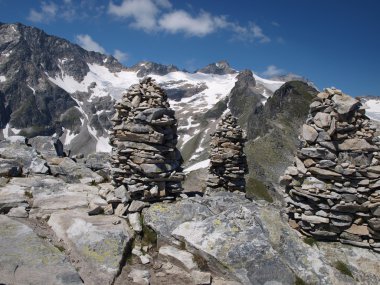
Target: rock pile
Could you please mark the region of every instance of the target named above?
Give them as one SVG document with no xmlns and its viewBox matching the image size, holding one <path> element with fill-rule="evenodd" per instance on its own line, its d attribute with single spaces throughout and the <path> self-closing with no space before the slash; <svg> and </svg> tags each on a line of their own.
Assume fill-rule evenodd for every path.
<svg viewBox="0 0 380 285">
<path fill-rule="evenodd" d="M 176 148 L 177 138 L 177 121 L 174 116 L 174 112 L 170 107 L 165 93 L 150 77 L 142 79 L 140 83 L 133 85 L 115 105 L 116 112 L 112 120 L 114 125 L 110 135 L 110 142 L 113 147 L 112 158 L 112 177 L 114 186 L 119 187 L 115 189 L 114 196 L 107 200 L 113 203 L 121 202 L 126 203 L 131 200 L 154 201 L 166 199 L 174 199 L 182 190 L 181 181 L 185 178 L 181 171 L 182 157 Z"/>
<path fill-rule="evenodd" d="M 224 190 L 232 192 L 236 190 L 244 192 L 245 190 L 245 180 L 244 176 L 248 171 L 246 157 L 243 150 L 246 139 L 246 137 L 243 131 L 238 124 L 237 119 L 228 112 L 221 120 L 218 124 L 215 133 L 211 134 L 212 138 L 210 144 L 211 148 L 209 174 L 207 182 L 207 191 Z"/>
<path fill-rule="evenodd" d="M 290 166 L 280 180 L 285 185 L 286 193 L 287 211 L 291 224 L 305 234 L 310 235 L 318 239 L 335 240 L 380 251 L 380 140 L 375 136 L 376 128 L 365 114 L 365 110 L 359 101 L 334 88 L 328 88 L 319 93 L 310 106 L 310 114 L 302 130 L 301 145 L 297 153 L 294 166 Z"/>
</svg>

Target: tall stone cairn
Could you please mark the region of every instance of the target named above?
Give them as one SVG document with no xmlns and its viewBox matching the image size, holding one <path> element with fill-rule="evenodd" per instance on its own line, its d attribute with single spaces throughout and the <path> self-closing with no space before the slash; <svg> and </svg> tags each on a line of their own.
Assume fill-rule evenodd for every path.
<svg viewBox="0 0 380 285">
<path fill-rule="evenodd" d="M 305 234 L 321 240 L 333 240 L 357 246 L 369 248 L 380 252 L 380 165 L 379 138 L 375 136 L 376 128 L 365 114 L 365 109 L 359 101 L 334 88 L 327 88 L 317 96 L 310 106 L 310 114 L 302 129 L 301 145 L 295 158 L 294 166 L 290 166 L 279 180 L 285 187 L 285 198 L 290 224 Z"/>
<path fill-rule="evenodd" d="M 238 124 L 237 119 L 228 112 L 221 120 L 218 124 L 215 133 L 211 134 L 211 140 L 210 144 L 211 148 L 210 155 L 210 159 L 209 174 L 207 182 L 207 192 L 210 193 L 210 192 L 223 190 L 228 191 L 240 191 L 245 192 L 245 180 L 244 176 L 248 171 L 246 156 L 243 151 L 246 137 L 243 131 Z"/>
<path fill-rule="evenodd" d="M 155 201 L 174 198 L 182 191 L 181 181 L 185 178 L 181 170 L 182 157 L 176 148 L 177 140 L 177 122 L 174 111 L 170 107 L 165 93 L 151 78 L 147 77 L 131 87 L 115 105 L 116 113 L 112 119 L 113 125 L 110 141 L 113 147 L 112 158 L 112 170 L 113 184 L 118 187 L 115 191 L 116 199 L 121 198 L 124 203 L 128 200 Z"/>
</svg>

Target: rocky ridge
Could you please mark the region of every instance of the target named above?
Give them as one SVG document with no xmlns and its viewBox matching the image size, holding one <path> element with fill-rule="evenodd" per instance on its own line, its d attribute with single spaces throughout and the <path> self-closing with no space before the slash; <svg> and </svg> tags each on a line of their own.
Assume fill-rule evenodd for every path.
<svg viewBox="0 0 380 285">
<path fill-rule="evenodd" d="M 110 169 L 110 164 L 99 154 L 83 158 L 57 157 L 51 138 L 40 138 L 28 146 L 23 139 L 1 141 L 1 158 L 18 163 L 24 170 L 35 153 L 46 162 L 45 166 L 51 171 L 45 174 L 26 172 L 10 178 L 8 170 L 0 175 L 0 202 L 7 203 L 0 216 L 0 282 L 6 284 L 43 284 L 47 282 L 58 284 L 113 284 L 153 285 L 174 284 L 180 285 L 193 284 L 229 285 L 274 283 L 279 284 L 297 284 L 301 282 L 311 282 L 315 284 L 379 284 L 380 276 L 377 267 L 380 260 L 379 254 L 366 249 L 338 243 L 308 242 L 287 224 L 287 216 L 280 205 L 251 201 L 245 198 L 243 193 L 220 191 L 203 196 L 182 193 L 175 201 L 167 200 L 149 205 L 141 201 L 133 201 L 131 211 L 142 211 L 140 220 L 117 215 L 107 215 L 109 206 L 107 199 L 110 193 L 116 193 L 115 188 L 108 180 L 105 169 Z M 102 208 L 104 214 L 93 215 L 92 211 L 98 207 Z M 347 266 L 343 272 L 337 264 Z"/>
<path fill-rule="evenodd" d="M 379 149 L 380 141 L 375 135 L 376 128 L 366 116 L 365 111 L 360 102 L 334 88 L 327 88 L 314 99 L 310 106 L 310 114 L 302 129 L 302 135 L 301 146 L 297 153 L 294 166 L 289 167 L 281 179 L 286 186 L 286 196 L 287 210 L 291 225 L 303 232 L 318 239 L 335 240 L 353 245 L 369 248 L 380 252 L 380 230 L 379 226 L 380 216 L 380 192 Z"/>
<path fill-rule="evenodd" d="M 228 191 L 240 191 L 245 192 L 245 180 L 244 175 L 248 173 L 246 157 L 243 150 L 246 139 L 245 134 L 238 124 L 237 119 L 228 113 L 222 117 L 215 132 L 211 136 L 210 146 L 211 144 L 209 173 L 206 192 L 223 190 Z"/>
</svg>

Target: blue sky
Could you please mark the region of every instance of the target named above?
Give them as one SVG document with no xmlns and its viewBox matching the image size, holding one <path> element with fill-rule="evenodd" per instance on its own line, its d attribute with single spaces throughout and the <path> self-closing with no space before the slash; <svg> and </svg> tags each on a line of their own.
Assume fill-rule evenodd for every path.
<svg viewBox="0 0 380 285">
<path fill-rule="evenodd" d="M 301 75 L 311 80 L 320 88 L 336 86 L 352 96 L 367 95 L 380 95 L 380 1 L 376 0 L 234 0 L 102 0 L 47 0 L 43 1 L 25 0 L 0 0 L 0 21 L 7 23 L 19 22 L 40 28 L 51 34 L 65 38 L 86 48 L 112 54 L 121 60 L 125 65 L 130 66 L 142 60 L 148 60 L 166 64 L 173 64 L 185 69 L 192 70 L 222 59 L 227 60 L 236 70 L 251 69 L 264 77 L 284 73 L 293 73 Z"/>
</svg>

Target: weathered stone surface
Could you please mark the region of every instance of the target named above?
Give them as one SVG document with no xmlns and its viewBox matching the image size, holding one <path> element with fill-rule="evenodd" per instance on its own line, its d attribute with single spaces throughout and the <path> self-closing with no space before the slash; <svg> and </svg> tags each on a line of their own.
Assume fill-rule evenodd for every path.
<svg viewBox="0 0 380 285">
<path fill-rule="evenodd" d="M 13 220 L 3 215 L 0 215 L 0 231 L 1 235 L 0 244 L 0 283 L 5 284 L 28 284 L 35 285 L 46 284 L 69 285 L 83 284 L 79 275 L 63 253 L 57 248 L 48 243 L 47 241 L 39 237 L 27 226 L 15 220 Z"/>
<path fill-rule="evenodd" d="M 80 182 L 80 180 L 88 178 L 96 183 L 100 183 L 104 181 L 104 178 L 91 170 L 81 163 L 77 163 L 68 157 L 64 157 L 58 161 L 57 165 L 50 164 L 50 168 L 53 175 L 60 177 L 64 180 L 69 183 L 73 183 Z"/>
<path fill-rule="evenodd" d="M 351 268 L 358 283 L 377 284 L 380 280 L 380 274 L 376 268 L 380 260 L 380 256 L 363 249 L 335 243 L 318 243 L 318 246 L 309 246 L 300 239 L 298 234 L 289 227 L 285 218 L 274 205 L 262 204 L 248 201 L 238 194 L 225 192 L 218 192 L 202 198 L 191 198 L 170 204 L 158 203 L 149 208 L 143 210 L 145 223 L 156 231 L 160 240 L 165 236 L 167 240 L 179 243 L 174 239 L 173 235 L 185 242 L 187 248 L 207 261 L 207 266 L 214 272 L 222 272 L 231 279 L 243 284 L 264 284 L 271 281 L 281 284 L 293 284 L 291 271 L 303 280 L 316 284 L 349 284 L 356 281 L 343 275 L 335 269 L 334 265 L 337 260 L 342 260 Z M 192 221 L 190 213 L 196 213 Z"/>
<path fill-rule="evenodd" d="M 318 132 L 312 127 L 306 124 L 304 124 L 302 128 L 302 135 L 303 137 L 307 142 L 312 143 L 316 140 L 318 136 Z"/>
<path fill-rule="evenodd" d="M 128 226 L 124 220 L 113 216 L 88 216 L 85 211 L 77 210 L 56 212 L 51 215 L 48 223 L 56 234 L 58 238 L 62 239 L 67 248 L 75 258 L 79 260 L 79 273 L 86 284 L 111 284 L 119 270 L 119 265 L 126 249 L 130 244 L 133 234 L 128 230 Z"/>
<path fill-rule="evenodd" d="M 332 97 L 332 101 L 335 103 L 337 112 L 340 114 L 344 115 L 350 112 L 350 111 L 358 109 L 361 106 L 360 101 L 359 101 L 355 99 L 350 96 L 346 95 L 335 95 Z"/>
<path fill-rule="evenodd" d="M 211 284 L 211 275 L 209 272 L 193 271 L 192 273 L 192 277 L 195 284 L 198 285 L 207 285 Z M 227 284 L 226 284 L 224 285 L 229 285 Z"/>
<path fill-rule="evenodd" d="M 374 151 L 378 150 L 378 147 L 374 145 L 369 144 L 365 139 L 354 138 L 352 139 L 347 139 L 343 142 L 338 145 L 338 149 L 341 151 Z"/>
<path fill-rule="evenodd" d="M 194 256 L 190 253 L 186 251 L 178 249 L 172 246 L 162 246 L 159 250 L 159 255 L 165 258 L 172 263 L 180 267 L 189 272 L 199 269 L 197 264 L 194 260 Z"/>
<path fill-rule="evenodd" d="M 33 173 L 42 174 L 46 174 L 49 172 L 49 168 L 46 161 L 40 158 L 36 157 L 32 160 L 30 167 L 30 171 Z"/>
<path fill-rule="evenodd" d="M 46 214 L 51 214 L 57 211 L 62 210 L 76 209 L 78 208 L 87 209 L 90 203 L 97 195 L 98 190 L 97 187 L 80 184 L 68 184 L 56 184 L 63 180 L 58 180 L 44 181 L 40 188 L 33 187 L 33 201 L 32 208 L 29 214 L 34 217 L 41 217 Z M 47 188 L 50 185 L 56 188 Z"/>
<path fill-rule="evenodd" d="M 148 270 L 132 269 L 128 276 L 129 277 L 133 280 L 133 282 L 138 284 L 141 285 L 148 285 L 150 284 L 149 280 L 151 276 Z"/>
<path fill-rule="evenodd" d="M 142 226 L 141 217 L 140 213 L 136 212 L 134 213 L 132 213 L 128 214 L 128 220 L 131 226 L 134 231 L 139 233 L 142 232 Z"/>
<path fill-rule="evenodd" d="M 318 177 L 325 179 L 334 179 L 338 178 L 338 179 L 342 177 L 342 175 L 333 171 L 327 170 L 328 169 L 323 169 L 315 167 L 313 167 L 309 168 L 309 170 L 312 174 Z"/>
<path fill-rule="evenodd" d="M 9 184 L 3 187 L 0 187 L 0 213 L 4 213 L 8 212 L 11 208 L 15 208 L 27 202 L 27 198 L 25 195 L 25 188 L 17 185 L 11 185 Z"/>
<path fill-rule="evenodd" d="M 315 115 L 314 119 L 314 123 L 319 127 L 322 128 L 329 128 L 331 123 L 331 115 L 326 113 L 319 112 Z"/>
</svg>

